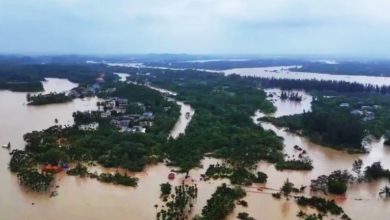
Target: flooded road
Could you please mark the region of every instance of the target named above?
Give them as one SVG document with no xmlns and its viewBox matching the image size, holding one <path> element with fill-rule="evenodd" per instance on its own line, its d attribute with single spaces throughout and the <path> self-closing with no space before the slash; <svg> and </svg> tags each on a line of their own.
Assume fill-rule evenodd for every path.
<svg viewBox="0 0 390 220">
<path fill-rule="evenodd" d="M 190 122 L 195 112 L 193 108 L 191 106 L 184 103 L 180 101 L 175 102 L 180 106 L 180 114 L 179 118 L 171 132 L 169 136 L 175 139 L 180 135 L 185 133 L 185 130 Z"/>
</svg>

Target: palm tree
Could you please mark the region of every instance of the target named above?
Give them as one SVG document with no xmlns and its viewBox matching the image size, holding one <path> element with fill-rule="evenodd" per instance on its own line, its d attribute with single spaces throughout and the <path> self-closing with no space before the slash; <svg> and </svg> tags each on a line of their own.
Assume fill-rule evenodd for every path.
<svg viewBox="0 0 390 220">
<path fill-rule="evenodd" d="M 386 186 L 380 190 L 379 195 L 382 196 L 384 194 L 385 199 L 386 198 L 390 198 L 390 187 Z"/>
</svg>

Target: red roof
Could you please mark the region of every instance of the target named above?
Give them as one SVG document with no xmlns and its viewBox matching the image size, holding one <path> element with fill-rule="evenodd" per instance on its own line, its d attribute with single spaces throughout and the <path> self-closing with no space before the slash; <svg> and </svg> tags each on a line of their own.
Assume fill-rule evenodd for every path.
<svg viewBox="0 0 390 220">
<path fill-rule="evenodd" d="M 173 180 L 175 178 L 175 174 L 174 173 L 170 173 L 168 176 L 168 179 Z"/>
<path fill-rule="evenodd" d="M 43 173 L 44 172 L 55 172 L 55 173 L 63 171 L 63 168 L 59 166 L 53 166 L 50 164 L 46 165 L 42 168 Z"/>
</svg>

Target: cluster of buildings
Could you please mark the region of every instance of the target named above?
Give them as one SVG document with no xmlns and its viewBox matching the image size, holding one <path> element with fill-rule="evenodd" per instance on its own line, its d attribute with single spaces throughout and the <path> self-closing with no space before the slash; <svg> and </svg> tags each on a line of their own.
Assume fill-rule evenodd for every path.
<svg viewBox="0 0 390 220">
<path fill-rule="evenodd" d="M 119 98 L 113 97 L 115 98 L 110 98 L 98 103 L 100 116 L 102 118 L 109 118 L 114 115 L 116 115 L 125 114 L 127 110 L 126 111 L 128 104 L 128 100 L 126 99 Z"/>
<path fill-rule="evenodd" d="M 369 106 L 363 105 L 358 109 L 354 109 L 350 111 L 351 114 L 356 116 L 363 117 L 362 120 L 364 121 L 368 121 L 376 119 L 374 118 L 376 117 L 374 112 L 372 111 L 375 109 L 381 108 L 380 107 L 379 105 Z M 349 103 L 341 103 L 339 106 L 341 107 L 348 108 L 350 107 Z"/>
<path fill-rule="evenodd" d="M 120 132 L 141 133 L 145 133 L 146 129 L 146 127 L 150 127 L 153 125 L 154 117 L 153 113 L 151 112 L 145 112 L 142 114 L 131 114 L 112 117 L 110 123 L 116 126 L 120 131 Z"/>
<path fill-rule="evenodd" d="M 67 94 L 73 98 L 79 98 L 95 96 L 98 93 L 103 93 L 107 94 L 112 93 L 116 91 L 116 88 L 111 88 L 103 89 L 102 90 L 101 85 L 104 81 L 104 73 L 100 73 L 96 79 L 96 81 L 94 84 L 86 86 L 79 86 L 70 90 Z"/>
<path fill-rule="evenodd" d="M 154 119 L 154 114 L 151 112 L 145 111 L 145 106 L 141 103 L 135 103 L 140 109 L 144 111 L 142 114 L 126 114 L 128 105 L 129 104 L 127 99 L 118 98 L 114 97 L 106 100 L 100 103 L 99 106 L 100 110 L 98 111 L 101 118 L 110 119 L 110 123 L 117 127 L 120 132 L 139 133 L 145 133 L 147 127 L 152 127 Z"/>
</svg>

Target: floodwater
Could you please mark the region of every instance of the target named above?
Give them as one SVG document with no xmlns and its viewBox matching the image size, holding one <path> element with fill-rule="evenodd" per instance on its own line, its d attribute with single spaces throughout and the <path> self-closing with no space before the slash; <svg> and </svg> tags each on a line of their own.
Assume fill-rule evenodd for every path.
<svg viewBox="0 0 390 220">
<path fill-rule="evenodd" d="M 175 100 L 173 97 L 177 96 L 177 93 L 161 88 L 156 87 L 151 85 L 146 85 L 147 87 L 151 89 L 159 92 L 164 95 L 170 96 L 172 97 L 168 97 L 168 100 L 175 102 L 176 102 L 176 104 L 180 106 L 180 115 L 178 120 L 172 129 L 168 137 L 169 138 L 177 139 L 180 135 L 185 133 L 185 130 L 190 122 L 195 112 L 193 108 L 189 105 L 183 102 Z M 119 76 L 120 80 L 120 81 L 124 82 L 126 81 L 129 74 L 125 73 L 114 73 Z M 128 81 L 128 83 L 138 84 L 136 82 Z"/>
<path fill-rule="evenodd" d="M 186 129 L 193 116 L 195 112 L 191 106 L 180 101 L 175 102 L 180 106 L 180 116 L 174 127 L 171 132 L 169 136 L 175 139 L 180 135 L 185 133 L 185 129 Z"/>
<path fill-rule="evenodd" d="M 55 124 L 56 117 L 61 125 L 71 124 L 73 121 L 71 112 L 96 109 L 96 103 L 97 99 L 93 98 L 87 99 L 77 99 L 72 102 L 66 103 L 41 106 L 30 106 L 26 105 L 26 93 L 6 91 L 2 90 L 0 93 L 0 98 L 1 102 L 0 107 L 0 141 L 1 145 L 11 142 L 11 148 L 24 149 L 23 134 L 31 131 L 44 129 Z M 26 191 L 18 185 L 16 177 L 8 171 L 8 163 L 10 159 L 9 151 L 5 149 L 0 149 L 0 219 L 10 220 L 17 219 L 53 219 L 46 215 L 47 209 L 50 209 L 53 205 L 46 194 L 42 195 L 37 194 Z M 46 92 L 64 92 L 78 85 L 63 79 L 48 79 L 42 83 Z M 42 204 L 31 205 L 32 202 L 37 202 L 42 200 Z M 62 207 L 64 213 L 67 208 Z"/>
<path fill-rule="evenodd" d="M 321 80 L 330 80 L 351 82 L 355 82 L 363 84 L 368 84 L 381 86 L 384 85 L 390 85 L 390 77 L 373 76 L 355 75 L 339 75 L 320 73 L 302 72 L 298 72 L 290 71 L 290 69 L 298 66 L 284 66 L 280 67 L 272 67 L 250 68 L 240 68 L 230 69 L 223 71 L 226 75 L 237 74 L 243 76 L 250 76 L 262 78 L 292 79 L 297 79 L 308 80 L 312 79 Z"/>
<path fill-rule="evenodd" d="M 264 162 L 258 163 L 258 169 L 268 174 L 268 179 L 266 186 L 272 189 L 279 189 L 287 178 L 297 186 L 306 185 L 310 185 L 310 180 L 324 174 L 329 174 L 333 171 L 346 169 L 351 171 L 353 161 L 359 158 L 363 160 L 363 166 L 370 165 L 374 162 L 381 161 L 384 168 L 390 168 L 390 148 L 383 146 L 383 139 L 374 141 L 368 145 L 370 152 L 367 154 L 351 154 L 318 145 L 313 143 L 306 138 L 290 133 L 283 128 L 279 128 L 269 123 L 263 122 L 259 122 L 263 128 L 274 131 L 277 135 L 284 138 L 285 152 L 291 158 L 297 158 L 299 153 L 292 146 L 297 145 L 306 150 L 308 155 L 313 161 L 314 170 L 310 171 L 287 171 L 279 172 L 271 164 Z M 379 198 L 378 194 L 379 190 L 387 184 L 387 181 L 379 181 L 377 182 L 351 185 L 346 195 L 346 199 L 334 196 L 329 196 L 330 199 L 335 199 L 336 201 L 352 219 L 389 219 L 390 202 Z M 268 190 L 263 193 L 249 193 L 246 199 L 249 203 L 249 208 L 237 208 L 231 216 L 235 216 L 241 211 L 245 211 L 251 214 L 255 219 L 297 219 L 296 215 L 299 210 L 297 205 L 293 201 L 275 200 L 269 194 L 275 192 L 272 190 Z M 301 91 L 304 100 L 300 103 L 287 100 L 283 101 L 278 98 L 274 103 L 279 109 L 273 114 L 276 117 L 295 114 L 310 110 L 310 102 L 313 98 L 306 93 Z M 266 92 L 274 95 L 273 100 L 282 92 L 278 89 L 268 89 Z M 264 115 L 257 111 L 253 118 L 255 122 Z M 307 188 L 304 195 L 309 196 L 311 195 Z"/>
<path fill-rule="evenodd" d="M 101 183 L 93 179 L 73 177 L 63 174 L 59 174 L 56 179 L 58 196 L 49 199 L 49 194 L 31 192 L 19 186 L 15 176 L 10 173 L 7 167 L 10 158 L 7 150 L 0 149 L 0 219 L 21 220 L 29 219 L 34 220 L 58 219 L 63 220 L 80 219 L 84 220 L 127 219 L 155 219 L 156 211 L 154 204 L 161 205 L 159 184 L 168 181 L 167 176 L 172 169 L 162 164 L 152 165 L 143 172 L 132 174 L 140 178 L 138 187 L 134 188 Z M 270 194 L 279 188 L 287 178 L 298 186 L 309 184 L 311 179 L 323 174 L 327 174 L 338 169 L 350 169 L 354 160 L 360 157 L 364 162 L 364 166 L 380 160 L 385 168 L 390 168 L 390 149 L 383 147 L 383 140 L 372 142 L 370 146 L 371 150 L 369 154 L 359 155 L 352 155 L 314 144 L 305 138 L 287 132 L 282 128 L 278 128 L 268 123 L 261 122 L 261 126 L 274 131 L 285 140 L 285 152 L 292 157 L 295 153 L 293 146 L 298 145 L 307 151 L 309 156 L 313 161 L 314 169 L 308 172 L 294 171 L 279 172 L 270 164 L 264 162 L 258 163 L 258 169 L 268 174 L 268 181 L 265 185 L 271 189 L 260 194 L 255 188 L 247 187 L 248 196 L 244 199 L 250 204 L 247 208 L 238 206 L 228 218 L 233 220 L 238 213 L 244 211 L 257 219 L 298 219 L 296 215 L 300 208 L 292 201 L 280 200 L 273 199 Z M 58 118 L 60 124 L 68 124 L 72 122 L 71 112 L 78 110 L 87 110 L 96 109 L 96 99 L 76 100 L 70 103 L 41 106 L 25 106 L 26 93 L 20 93 L 5 91 L 0 91 L 0 112 L 1 116 L 0 127 L 0 144 L 11 142 L 13 148 L 23 148 L 23 142 L 22 135 L 27 132 L 46 128 L 54 124 L 54 119 Z M 351 186 L 348 192 L 346 201 L 338 199 L 338 202 L 352 219 L 389 219 L 390 201 L 384 201 L 378 197 L 378 190 L 387 183 L 377 182 Z M 215 164 L 220 160 L 205 158 L 202 162 L 203 168 L 198 168 L 191 171 L 190 175 L 197 184 L 200 192 L 191 216 L 199 213 L 217 187 L 228 180 L 214 180 L 207 182 L 199 181 L 200 174 L 204 173 L 209 164 Z M 300 104 L 289 101 L 281 101 L 277 97 L 281 90 L 271 89 L 266 92 L 277 94 L 271 99 L 275 99 L 274 103 L 278 108 L 274 116 L 280 116 L 299 113 L 310 110 L 311 95 L 303 93 L 303 100 Z M 51 83 L 57 82 L 49 78 L 45 83 L 45 89 L 59 92 L 67 90 L 77 85 L 65 80 L 59 80 L 57 86 Z M 183 179 L 183 174 L 178 174 L 171 184 L 178 185 Z M 261 116 L 261 112 L 256 112 L 254 120 Z M 309 195 L 308 188 L 305 194 Z"/>
</svg>

